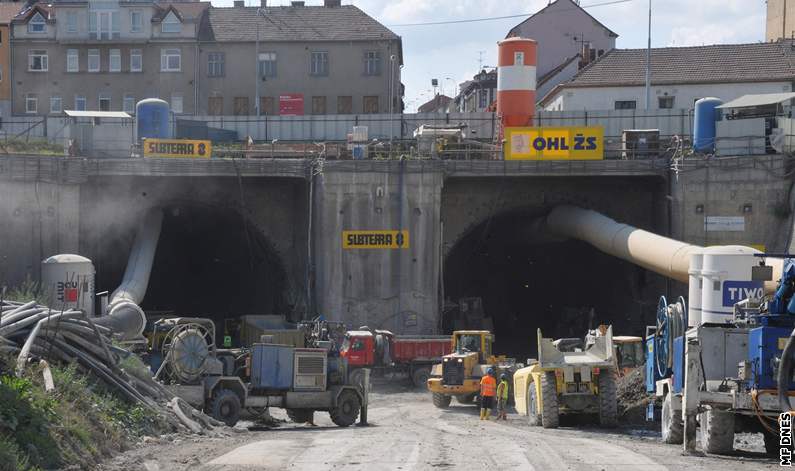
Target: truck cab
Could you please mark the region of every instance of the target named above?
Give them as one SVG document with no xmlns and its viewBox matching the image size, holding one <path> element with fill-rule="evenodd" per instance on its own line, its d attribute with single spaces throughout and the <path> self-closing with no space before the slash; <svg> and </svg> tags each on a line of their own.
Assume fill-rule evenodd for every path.
<svg viewBox="0 0 795 471">
<path fill-rule="evenodd" d="M 373 366 L 376 362 L 375 353 L 376 353 L 375 336 L 373 332 L 361 330 L 359 331 L 348 331 L 345 336 L 345 339 L 340 350 L 340 354 L 343 358 L 347 359 L 349 368 L 360 368 Z"/>
</svg>

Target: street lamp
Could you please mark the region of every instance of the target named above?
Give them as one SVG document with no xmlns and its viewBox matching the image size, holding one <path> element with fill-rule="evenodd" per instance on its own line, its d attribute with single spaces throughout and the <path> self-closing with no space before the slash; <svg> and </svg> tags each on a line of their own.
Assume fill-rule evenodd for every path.
<svg viewBox="0 0 795 471">
<path fill-rule="evenodd" d="M 261 15 L 264 19 L 265 10 L 262 8 L 257 8 L 256 13 L 257 30 L 256 43 L 255 72 L 255 85 L 256 89 L 255 96 L 255 108 L 257 117 L 261 116 L 260 95 L 260 84 L 261 80 L 260 71 L 260 24 L 259 19 Z"/>
</svg>

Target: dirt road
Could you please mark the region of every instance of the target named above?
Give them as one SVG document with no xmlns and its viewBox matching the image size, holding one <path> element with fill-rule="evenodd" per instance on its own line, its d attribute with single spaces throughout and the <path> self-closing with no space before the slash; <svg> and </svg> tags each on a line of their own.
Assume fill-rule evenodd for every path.
<svg viewBox="0 0 795 471">
<path fill-rule="evenodd" d="M 595 427 L 548 430 L 528 426 L 522 418 L 514 415 L 506 422 L 480 422 L 474 406 L 453 405 L 448 411 L 434 408 L 427 393 L 392 387 L 388 394 L 381 387 L 371 397 L 370 426 L 341 429 L 334 426 L 325 413 L 316 413 L 317 427 L 287 423 L 277 429 L 232 433 L 228 437 L 208 439 L 194 438 L 148 444 L 118 457 L 101 469 L 108 471 L 133 470 L 159 471 L 184 470 L 192 471 L 349 469 L 354 470 L 495 469 L 550 470 L 680 470 L 756 470 L 777 468 L 777 463 L 757 452 L 743 451 L 732 457 L 704 456 L 683 456 L 680 447 L 660 444 L 658 433 L 625 427 L 606 432 Z M 754 437 L 738 437 L 736 446 L 758 450 Z M 282 418 L 280 412 L 274 411 L 274 416 Z"/>
</svg>

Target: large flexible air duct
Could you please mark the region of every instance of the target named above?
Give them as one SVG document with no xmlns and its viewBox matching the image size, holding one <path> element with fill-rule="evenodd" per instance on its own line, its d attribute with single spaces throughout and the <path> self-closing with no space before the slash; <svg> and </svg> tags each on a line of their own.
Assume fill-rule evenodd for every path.
<svg viewBox="0 0 795 471">
<path fill-rule="evenodd" d="M 705 248 L 661 236 L 614 220 L 595 211 L 567 205 L 555 207 L 548 215 L 545 221 L 546 229 L 556 235 L 581 240 L 610 255 L 615 256 L 659 274 L 684 283 L 688 282 L 691 255 L 703 252 Z M 766 264 L 773 267 L 773 280 L 765 283 L 766 291 L 773 292 L 776 288 L 776 283 L 782 272 L 782 259 L 767 258 Z M 747 247 L 736 247 L 754 253 L 760 251 Z"/>
<path fill-rule="evenodd" d="M 146 292 L 162 226 L 163 214 L 161 209 L 154 209 L 144 219 L 135 238 L 121 285 L 111 294 L 106 315 L 95 322 L 109 328 L 123 340 L 132 340 L 141 336 L 145 327 L 146 321 L 145 313 L 139 306 L 143 300 Z"/>
</svg>

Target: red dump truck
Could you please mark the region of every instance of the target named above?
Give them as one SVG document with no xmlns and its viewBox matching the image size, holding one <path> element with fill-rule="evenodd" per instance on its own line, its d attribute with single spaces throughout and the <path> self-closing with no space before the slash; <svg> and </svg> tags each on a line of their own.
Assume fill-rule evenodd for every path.
<svg viewBox="0 0 795 471">
<path fill-rule="evenodd" d="M 356 385 L 356 379 L 363 374 L 357 370 L 368 368 L 379 374 L 394 372 L 407 373 L 416 387 L 425 387 L 433 364 L 440 363 L 443 356 L 449 354 L 452 350 L 451 338 L 447 336 L 397 336 L 389 331 L 381 330 L 358 330 L 347 332 L 340 355 L 347 358 L 350 373 L 351 383 Z"/>
</svg>

